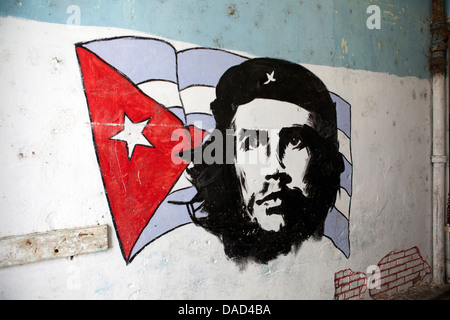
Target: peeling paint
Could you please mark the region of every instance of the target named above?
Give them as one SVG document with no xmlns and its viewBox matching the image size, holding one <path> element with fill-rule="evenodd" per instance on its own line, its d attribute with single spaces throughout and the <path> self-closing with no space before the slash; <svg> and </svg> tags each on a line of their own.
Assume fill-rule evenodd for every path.
<svg viewBox="0 0 450 320">
<path fill-rule="evenodd" d="M 341 44 L 341 48 L 343 48 L 343 53 L 347 54 L 348 52 L 347 40 L 346 42 L 343 36 Z"/>
<path fill-rule="evenodd" d="M 137 0 L 123 3 L 115 2 L 108 4 L 107 10 L 97 4 L 93 7 L 88 1 L 79 1 L 78 5 L 82 14 L 82 25 L 129 28 L 197 44 L 208 47 L 234 49 L 260 56 L 278 57 L 297 62 L 334 66 L 347 66 L 353 69 L 387 72 L 401 76 L 410 75 L 426 78 L 428 74 L 427 60 L 423 60 L 423 50 L 408 50 L 409 43 L 413 42 L 421 48 L 428 46 L 430 39 L 428 17 L 431 7 L 429 0 L 407 5 L 402 1 L 375 2 L 382 10 L 382 25 L 380 30 L 369 30 L 366 26 L 366 20 L 369 16 L 364 13 L 369 3 L 355 2 L 350 5 L 344 0 L 333 1 L 332 5 L 321 3 L 291 0 L 278 2 L 234 0 L 220 2 L 213 6 L 210 1 L 184 2 L 171 0 L 163 1 L 155 0 L 147 1 Z M 0 16 L 10 15 L 56 23 L 66 23 L 67 17 L 66 8 L 72 3 L 68 0 L 58 1 L 58 5 L 50 6 L 45 1 L 36 1 L 32 11 L 29 6 L 19 6 L 16 0 L 0 1 Z M 415 68 L 404 69 L 393 61 L 390 51 L 382 51 L 376 59 L 367 59 L 366 50 L 370 50 L 379 41 L 386 47 L 401 49 L 399 54 L 402 58 L 408 56 Z M 326 54 L 341 45 L 341 35 L 346 33 L 345 41 L 352 44 L 353 59 L 336 57 Z M 312 55 L 303 54 L 298 49 L 298 43 L 307 44 L 316 54 Z M 311 41 L 311 32 L 297 26 L 299 21 L 315 32 L 314 37 L 322 41 Z M 275 38 L 278 45 L 267 45 L 265 38 Z M 247 35 L 252 35 L 251 42 Z"/>
</svg>

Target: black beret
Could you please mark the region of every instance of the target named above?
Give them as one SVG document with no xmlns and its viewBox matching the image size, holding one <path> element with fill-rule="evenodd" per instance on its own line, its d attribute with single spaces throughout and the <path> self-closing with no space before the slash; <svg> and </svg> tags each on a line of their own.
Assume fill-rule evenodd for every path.
<svg viewBox="0 0 450 320">
<path fill-rule="evenodd" d="M 211 109 L 216 121 L 216 128 L 221 129 L 228 128 L 238 107 L 257 98 L 270 99 L 289 102 L 297 105 L 309 111 L 322 128 L 318 128 L 324 136 L 336 135 L 336 113 L 335 106 L 324 83 L 310 71 L 301 65 L 278 59 L 262 58 L 248 60 L 227 70 L 220 79 L 216 87 L 216 98 L 211 104 Z"/>
</svg>

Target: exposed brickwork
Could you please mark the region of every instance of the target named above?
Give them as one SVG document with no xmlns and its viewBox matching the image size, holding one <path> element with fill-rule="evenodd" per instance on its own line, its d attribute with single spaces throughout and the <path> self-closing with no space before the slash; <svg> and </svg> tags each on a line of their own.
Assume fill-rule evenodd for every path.
<svg viewBox="0 0 450 320">
<path fill-rule="evenodd" d="M 431 269 L 428 263 L 422 257 L 418 248 L 414 247 L 406 250 L 396 251 L 391 252 L 381 259 L 378 264 L 379 272 L 378 286 L 374 288 L 374 283 L 369 284 L 369 294 L 371 298 L 375 300 L 382 299 L 388 299 L 404 293 L 410 288 L 418 286 L 425 278 L 431 274 Z M 368 283 L 368 277 L 365 273 L 359 272 L 355 272 L 350 269 L 346 269 L 335 273 L 335 300 L 360 300 L 364 298 Z"/>
<path fill-rule="evenodd" d="M 365 274 L 360 272 L 354 272 L 350 269 L 346 269 L 335 273 L 335 300 L 358 300 L 362 299 L 366 290 L 366 282 L 367 278 Z"/>
<path fill-rule="evenodd" d="M 391 252 L 382 259 L 378 264 L 380 269 L 381 285 L 378 289 L 369 289 L 370 296 L 374 299 L 386 299 L 406 292 L 407 290 L 420 284 L 427 275 L 431 273 L 431 269 L 428 263 L 424 261 L 417 246 L 407 250 Z"/>
</svg>

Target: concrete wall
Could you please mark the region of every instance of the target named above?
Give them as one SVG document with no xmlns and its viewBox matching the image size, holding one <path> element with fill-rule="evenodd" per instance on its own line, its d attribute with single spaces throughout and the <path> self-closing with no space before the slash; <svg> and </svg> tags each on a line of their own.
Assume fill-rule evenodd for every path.
<svg viewBox="0 0 450 320">
<path fill-rule="evenodd" d="M 252 1 L 84 1 L 1 1 L 0 6 L 0 91 L 2 98 L 0 104 L 0 237 L 103 224 L 109 225 L 109 247 L 106 251 L 9 267 L 0 269 L 0 298 L 5 299 L 77 298 L 86 299 L 267 299 L 377 299 L 391 296 L 429 279 L 431 256 L 431 87 L 428 66 L 429 30 L 431 3 L 427 1 Z M 291 252 L 265 264 L 250 263 L 244 268 L 227 258 L 217 237 L 192 224 L 179 227 L 148 245 L 128 265 L 124 260 L 112 217 L 95 151 L 88 108 L 75 47 L 76 43 L 119 36 L 136 36 L 162 39 L 178 50 L 200 46 L 227 50 L 248 57 L 269 57 L 285 59 L 305 66 L 321 79 L 330 91 L 335 93 L 351 105 L 351 155 L 353 167 L 351 207 L 348 214 L 350 254 L 347 258 L 328 238 L 304 243 L 298 252 Z M 368 288 L 366 279 L 380 281 Z M 372 276 L 377 265 L 380 273 Z"/>
</svg>

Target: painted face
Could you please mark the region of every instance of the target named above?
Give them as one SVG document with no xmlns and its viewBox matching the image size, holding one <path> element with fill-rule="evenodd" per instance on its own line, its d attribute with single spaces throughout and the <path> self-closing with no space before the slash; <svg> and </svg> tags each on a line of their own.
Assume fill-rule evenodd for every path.
<svg viewBox="0 0 450 320">
<path fill-rule="evenodd" d="M 264 99 L 255 99 L 249 103 L 239 106 L 233 120 L 233 124 L 236 134 L 235 166 L 240 185 L 243 200 L 248 213 L 252 220 L 258 223 L 262 229 L 269 231 L 277 231 L 288 223 L 283 212 L 288 204 L 292 207 L 292 197 L 288 200 L 287 194 L 299 194 L 307 198 L 304 176 L 310 159 L 310 155 L 307 146 L 307 132 L 311 131 L 312 125 L 309 112 L 295 104 L 276 100 Z"/>
</svg>

